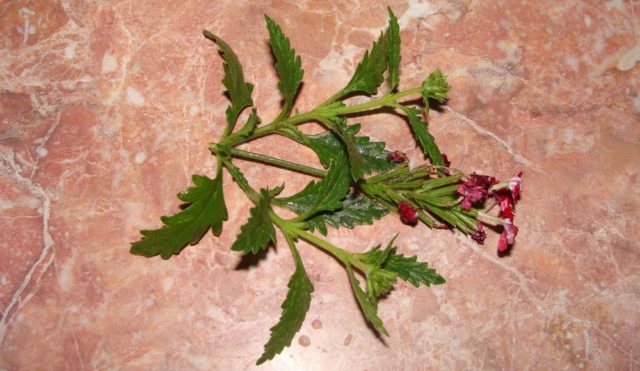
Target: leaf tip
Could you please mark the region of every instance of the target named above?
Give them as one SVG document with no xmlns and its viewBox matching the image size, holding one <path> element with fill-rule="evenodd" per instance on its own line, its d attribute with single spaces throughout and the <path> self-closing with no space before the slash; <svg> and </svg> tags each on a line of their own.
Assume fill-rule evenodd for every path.
<svg viewBox="0 0 640 371">
<path fill-rule="evenodd" d="M 204 36 L 205 37 L 215 42 L 217 38 L 213 33 L 206 29 L 203 29 L 202 32 Z"/>
</svg>

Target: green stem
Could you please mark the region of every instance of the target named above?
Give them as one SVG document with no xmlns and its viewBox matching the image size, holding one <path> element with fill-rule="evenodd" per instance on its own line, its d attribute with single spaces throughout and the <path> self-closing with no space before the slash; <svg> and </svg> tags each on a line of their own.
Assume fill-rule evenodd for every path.
<svg viewBox="0 0 640 371">
<path fill-rule="evenodd" d="M 369 110 L 380 107 L 389 105 L 393 105 L 397 100 L 408 96 L 416 94 L 421 93 L 423 87 L 416 87 L 410 89 L 404 90 L 394 94 L 389 94 L 385 95 L 379 99 L 364 103 L 347 106 L 339 107 L 332 110 L 333 113 L 337 115 L 342 115 L 360 112 Z"/>
<path fill-rule="evenodd" d="M 354 258 L 354 254 L 350 253 L 349 252 L 334 245 L 306 231 L 297 228 L 296 234 L 299 237 L 319 247 L 328 252 L 337 258 L 346 265 L 351 265 L 355 267 L 366 274 L 370 271 L 370 267 L 369 267 L 357 258 Z"/>
<path fill-rule="evenodd" d="M 272 122 L 267 125 L 256 128 L 249 136 L 242 136 L 235 133 L 230 135 L 220 143 L 230 147 L 234 147 L 240 144 L 265 136 L 275 133 L 280 127 L 287 126 L 294 126 L 304 122 L 313 121 L 317 116 L 317 112 L 313 110 L 311 111 L 289 117 L 285 119 L 277 118 Z"/>
<path fill-rule="evenodd" d="M 327 172 L 323 170 L 296 163 L 266 155 L 246 151 L 234 148 L 227 151 L 232 157 L 240 158 L 263 163 L 294 171 L 313 176 L 322 178 L 326 176 Z M 217 145 L 211 143 L 210 147 L 213 152 L 216 152 Z"/>
<path fill-rule="evenodd" d="M 286 237 L 291 238 L 301 238 L 317 246 L 331 254 L 344 264 L 354 266 L 363 272 L 369 272 L 370 268 L 351 253 L 332 244 L 308 232 L 303 229 L 303 223 L 289 221 L 281 218 L 271 210 L 269 213 L 272 222 L 278 226 Z"/>
<path fill-rule="evenodd" d="M 365 111 L 380 107 L 394 104 L 399 99 L 422 92 L 422 87 L 420 86 L 405 90 L 392 94 L 387 94 L 380 98 L 369 102 L 347 106 L 335 107 L 327 107 L 327 103 L 332 103 L 331 99 L 336 99 L 340 98 L 340 92 L 336 94 L 337 98 L 331 98 L 320 106 L 310 111 L 292 116 L 285 119 L 280 116 L 267 125 L 255 129 L 252 134 L 248 136 L 244 136 L 234 133 L 223 139 L 221 143 L 230 147 L 234 147 L 240 144 L 277 132 L 280 127 L 293 126 L 306 122 L 313 121 L 317 121 L 324 117 L 336 116 Z"/>
</svg>

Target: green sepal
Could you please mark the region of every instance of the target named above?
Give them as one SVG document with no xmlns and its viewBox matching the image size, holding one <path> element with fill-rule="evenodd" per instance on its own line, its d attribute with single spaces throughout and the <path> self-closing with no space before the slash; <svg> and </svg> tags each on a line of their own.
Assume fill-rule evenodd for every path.
<svg viewBox="0 0 640 371">
<path fill-rule="evenodd" d="M 237 236 L 235 241 L 231 247 L 232 251 L 241 251 L 245 254 L 251 253 L 256 254 L 261 250 L 266 248 L 271 243 L 276 244 L 276 238 L 275 229 L 269 215 L 271 199 L 281 192 L 284 187 L 280 186 L 272 190 L 265 189 L 261 189 L 258 200 L 255 206 L 250 209 L 250 216 L 247 222 L 240 227 L 240 232 Z"/>
<path fill-rule="evenodd" d="M 375 268 L 366 275 L 366 282 L 367 294 L 371 303 L 376 304 L 378 299 L 379 298 L 391 291 L 396 281 L 397 273 L 385 269 Z"/>
<path fill-rule="evenodd" d="M 177 195 L 179 199 L 189 206 L 172 216 L 165 216 L 161 217 L 164 227 L 154 230 L 141 230 L 142 239 L 131 244 L 130 253 L 147 257 L 152 257 L 159 254 L 163 259 L 169 259 L 173 254 L 177 254 L 188 244 L 195 245 L 210 227 L 216 237 L 221 234 L 223 221 L 228 219 L 228 215 L 223 195 L 222 176 L 218 171 L 218 176 L 213 180 L 205 176 L 193 175 L 192 180 L 195 186 L 191 187 Z"/>
<path fill-rule="evenodd" d="M 271 328 L 271 336 L 269 340 L 265 345 L 263 354 L 258 360 L 256 364 L 259 365 L 274 358 L 278 354 L 282 352 L 284 348 L 290 345 L 295 335 L 300 329 L 303 323 L 310 305 L 311 299 L 311 293 L 315 290 L 306 273 L 301 260 L 297 253 L 294 250 L 294 255 L 296 266 L 294 274 L 290 278 L 288 285 L 289 290 L 286 298 L 281 306 L 282 310 L 282 314 L 278 323 Z"/>
<path fill-rule="evenodd" d="M 272 19 L 265 15 L 269 37 L 269 43 L 276 61 L 275 66 L 279 79 L 278 87 L 284 98 L 284 103 L 281 116 L 286 116 L 288 115 L 294 100 L 298 92 L 304 73 L 301 67 L 301 60 L 300 56 L 296 55 L 295 50 L 291 47 L 289 39 L 285 36 L 279 25 L 275 23 Z"/>
<path fill-rule="evenodd" d="M 443 104 L 448 98 L 448 93 L 450 89 L 450 85 L 448 84 L 446 76 L 442 73 L 440 69 L 436 69 L 435 71 L 430 74 L 426 80 L 424 80 L 421 86 L 422 88 L 422 94 L 424 103 L 426 108 L 429 109 L 429 104 L 428 100 L 433 99 Z"/>
</svg>

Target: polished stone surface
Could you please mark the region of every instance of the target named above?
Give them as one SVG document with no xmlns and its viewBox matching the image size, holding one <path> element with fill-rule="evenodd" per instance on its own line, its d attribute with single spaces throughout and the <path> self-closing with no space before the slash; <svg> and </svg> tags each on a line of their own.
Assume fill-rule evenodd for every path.
<svg viewBox="0 0 640 371">
<path fill-rule="evenodd" d="M 121 1 L 33 0 L 0 3 L 0 368 L 12 370 L 84 369 L 251 369 L 277 319 L 293 264 L 285 247 L 272 252 L 256 266 L 238 270 L 239 255 L 228 250 L 251 205 L 232 181 L 225 179 L 230 217 L 219 240 L 207 234 L 200 243 L 167 261 L 129 255 L 129 243 L 139 238 L 138 229 L 159 227 L 159 215 L 174 213 L 179 203 L 174 194 L 189 186 L 191 173 L 212 175 L 215 162 L 206 147 L 222 133 L 226 104 L 221 84 L 222 62 L 214 45 L 200 35 L 204 27 L 223 37 L 241 58 L 247 79 L 255 83 L 254 99 L 265 122 L 276 115 L 280 99 L 263 21 L 264 12 L 281 24 L 303 61 L 306 82 L 297 102 L 301 110 L 310 108 L 344 85 L 360 57 L 386 23 L 386 7 L 375 0 L 331 1 Z M 402 44 L 401 87 L 415 86 L 436 66 L 448 74 L 453 87 L 448 107 L 430 115 L 431 130 L 455 166 L 507 178 L 518 170 L 524 171 L 524 194 L 516 221 L 522 230 L 510 256 L 499 258 L 494 251 L 498 235 L 490 234 L 484 247 L 453 233 L 404 226 L 391 215 L 375 226 L 331 232 L 331 241 L 357 252 L 401 234 L 397 241 L 401 251 L 425 259 L 448 279 L 447 285 L 417 289 L 402 283 L 379 307 L 391 336 L 381 343 L 368 329 L 352 296 L 344 270 L 326 255 L 303 243 L 300 250 L 316 290 L 307 319 L 292 345 L 262 370 L 573 369 L 640 370 L 640 243 L 640 4 L 637 0 L 545 1 L 467 0 L 391 1 L 401 25 Z M 414 163 L 420 158 L 402 121 L 392 115 L 362 119 L 363 132 L 409 154 Z M 242 162 L 241 168 L 257 187 L 285 183 L 289 194 L 301 188 L 309 178 Z M 317 166 L 313 153 L 270 136 L 247 147 L 278 156 L 292 156 Z"/>
</svg>

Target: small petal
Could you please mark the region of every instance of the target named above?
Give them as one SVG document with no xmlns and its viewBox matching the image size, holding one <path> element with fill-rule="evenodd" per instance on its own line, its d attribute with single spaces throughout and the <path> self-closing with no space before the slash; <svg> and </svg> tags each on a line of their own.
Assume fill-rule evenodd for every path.
<svg viewBox="0 0 640 371">
<path fill-rule="evenodd" d="M 520 196 L 520 194 L 522 190 L 521 182 L 521 178 L 523 173 L 524 172 L 520 171 L 514 177 L 509 180 L 508 187 L 511 192 L 512 196 L 514 200 L 518 200 Z"/>
<path fill-rule="evenodd" d="M 515 243 L 515 239 L 519 230 L 513 223 L 511 219 L 503 219 L 503 225 L 504 229 L 500 237 L 498 244 L 498 252 L 502 253 L 506 252 L 509 248 L 509 247 Z"/>
<path fill-rule="evenodd" d="M 503 232 L 500 237 L 499 239 L 498 246 L 498 251 L 501 253 L 503 253 L 507 251 L 509 247 L 506 237 L 506 232 Z"/>
</svg>

